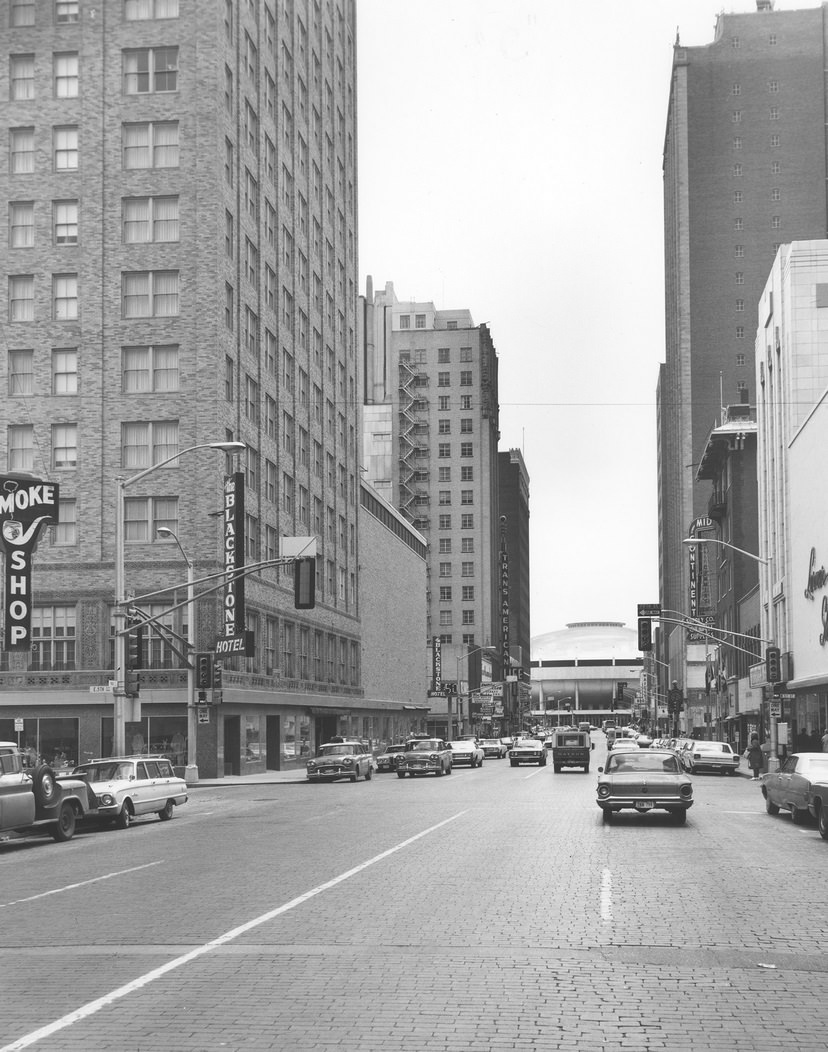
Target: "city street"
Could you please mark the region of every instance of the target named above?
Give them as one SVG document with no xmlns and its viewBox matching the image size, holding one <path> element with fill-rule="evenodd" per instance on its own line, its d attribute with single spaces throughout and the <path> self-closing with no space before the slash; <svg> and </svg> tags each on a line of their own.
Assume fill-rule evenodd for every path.
<svg viewBox="0 0 828 1052">
<path fill-rule="evenodd" d="M 624 814 L 605 826 L 595 802 L 596 768 L 605 758 L 604 736 L 597 733 L 591 771 L 554 774 L 551 766 L 514 768 L 499 759 L 437 779 L 375 775 L 370 782 L 311 785 L 301 782 L 196 788 L 171 822 L 143 819 L 127 830 L 81 831 L 67 845 L 34 839 L 0 844 L 0 1052 L 27 1048 L 67 1052 L 169 1050 L 421 1050 L 554 1049 L 601 1050 L 815 1050 L 828 1048 L 826 873 L 828 848 L 813 825 L 794 826 L 787 815 L 767 816 L 758 786 L 743 776 L 694 776 L 695 803 L 683 828 L 663 814 Z"/>
</svg>

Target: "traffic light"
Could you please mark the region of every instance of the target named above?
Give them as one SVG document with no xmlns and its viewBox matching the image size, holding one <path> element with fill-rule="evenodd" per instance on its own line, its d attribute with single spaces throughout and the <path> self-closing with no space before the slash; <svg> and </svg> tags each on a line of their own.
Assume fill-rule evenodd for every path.
<svg viewBox="0 0 828 1052">
<path fill-rule="evenodd" d="M 126 637 L 126 665 L 124 677 L 124 693 L 129 696 L 138 696 L 140 687 L 140 670 L 143 664 L 142 660 L 145 625 L 140 624 L 129 632 Z"/>
<path fill-rule="evenodd" d="M 198 653 L 196 656 L 196 687 L 201 690 L 209 688 L 213 685 L 212 664 L 212 655 L 208 653 Z"/>
<path fill-rule="evenodd" d="M 638 618 L 638 649 L 641 651 L 652 651 L 652 643 L 651 622 L 650 618 L 642 618 Z"/>
<path fill-rule="evenodd" d="M 766 664 L 766 679 L 769 683 L 774 684 L 781 681 L 781 653 L 779 647 L 767 647 L 765 656 Z"/>
<path fill-rule="evenodd" d="M 296 559 L 294 566 L 294 605 L 296 609 L 313 609 L 315 605 L 315 588 L 316 560 L 312 557 Z"/>
</svg>

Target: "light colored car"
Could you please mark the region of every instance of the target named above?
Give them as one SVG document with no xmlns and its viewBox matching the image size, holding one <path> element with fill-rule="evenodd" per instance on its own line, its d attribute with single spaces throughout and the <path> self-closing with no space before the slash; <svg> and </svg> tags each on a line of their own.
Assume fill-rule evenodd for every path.
<svg viewBox="0 0 828 1052">
<path fill-rule="evenodd" d="M 474 740 L 455 740 L 448 743 L 452 753 L 452 758 L 454 766 L 466 765 L 472 768 L 478 767 L 482 767 L 484 760 L 484 749 Z"/>
<path fill-rule="evenodd" d="M 522 738 L 513 746 L 509 757 L 511 766 L 516 767 L 523 763 L 532 763 L 541 766 L 545 766 L 547 762 L 547 751 L 543 743 L 536 739 Z"/>
<path fill-rule="evenodd" d="M 682 758 L 687 771 L 692 774 L 702 771 L 717 771 L 721 773 L 734 774 L 740 763 L 740 758 L 727 742 L 711 741 L 696 741 L 684 751 Z"/>
<path fill-rule="evenodd" d="M 313 782 L 333 781 L 346 779 L 355 783 L 361 775 L 366 781 L 371 780 L 374 770 L 374 759 L 369 747 L 360 739 L 346 739 L 338 737 L 320 746 L 316 756 L 306 761 L 306 772 L 307 780 Z"/>
<path fill-rule="evenodd" d="M 819 820 L 816 805 L 816 797 L 822 798 L 828 788 L 828 753 L 823 752 L 803 753 L 789 754 L 782 762 L 778 770 L 762 776 L 761 792 L 765 800 L 767 813 L 774 816 L 782 809 L 790 811 L 793 822 L 800 825 L 807 817 L 810 811 Z"/>
<path fill-rule="evenodd" d="M 392 772 L 396 771 L 399 757 L 405 752 L 405 743 L 390 744 L 380 753 L 376 757 L 377 772 Z"/>
<path fill-rule="evenodd" d="M 453 753 L 448 744 L 442 739 L 425 736 L 413 738 L 406 742 L 405 749 L 397 765 L 397 778 L 404 778 L 407 774 L 412 777 L 430 773 L 440 776 L 452 774 Z"/>
<path fill-rule="evenodd" d="M 687 811 L 693 802 L 692 782 L 686 772 L 682 771 L 675 753 L 669 750 L 640 749 L 633 750 L 615 749 L 608 755 L 605 768 L 600 766 L 596 800 L 605 822 L 610 822 L 615 812 L 626 809 L 644 813 L 654 810 L 666 810 L 680 824 L 685 823 Z"/>
<path fill-rule="evenodd" d="M 505 758 L 508 751 L 507 747 L 501 739 L 497 738 L 480 739 L 480 746 L 482 747 L 485 757 L 500 758 Z"/>
<path fill-rule="evenodd" d="M 636 741 L 631 738 L 617 738 L 608 742 L 607 749 L 613 753 L 625 751 L 630 751 L 635 752 L 639 751 L 639 747 Z"/>
<path fill-rule="evenodd" d="M 97 818 L 113 820 L 118 828 L 126 829 L 136 817 L 154 813 L 163 821 L 173 818 L 173 808 L 187 802 L 188 797 L 186 781 L 175 774 L 171 760 L 162 756 L 139 756 L 131 757 L 100 758 L 75 767 L 74 775 L 81 775 L 88 781 L 97 800 Z"/>
</svg>

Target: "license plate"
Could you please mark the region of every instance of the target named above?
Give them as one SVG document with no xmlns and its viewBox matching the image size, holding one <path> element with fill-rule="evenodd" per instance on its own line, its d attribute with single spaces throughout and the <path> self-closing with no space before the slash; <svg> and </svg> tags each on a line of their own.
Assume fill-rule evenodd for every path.
<svg viewBox="0 0 828 1052">
<path fill-rule="evenodd" d="M 635 801 L 634 807 L 635 805 L 636 810 L 643 811 L 652 809 L 654 805 L 653 801 L 639 801 Z"/>
</svg>

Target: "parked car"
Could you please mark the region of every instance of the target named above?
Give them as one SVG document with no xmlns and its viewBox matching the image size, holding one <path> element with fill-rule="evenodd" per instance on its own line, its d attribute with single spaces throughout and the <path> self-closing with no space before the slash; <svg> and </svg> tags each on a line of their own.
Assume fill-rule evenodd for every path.
<svg viewBox="0 0 828 1052">
<path fill-rule="evenodd" d="M 455 740 L 448 743 L 452 753 L 452 761 L 455 766 L 465 765 L 473 768 L 478 767 L 482 767 L 484 759 L 484 750 L 475 740 Z"/>
<path fill-rule="evenodd" d="M 508 751 L 507 747 L 502 739 L 496 738 L 480 739 L 480 745 L 486 758 L 505 758 Z"/>
<path fill-rule="evenodd" d="M 77 821 L 87 816 L 95 807 L 94 793 L 85 779 L 68 776 L 57 780 L 51 766 L 43 764 L 30 768 L 26 766 L 26 758 L 15 742 L 1 741 L 0 746 L 0 834 L 15 832 L 22 835 L 46 833 L 59 842 L 69 841 L 74 834 Z"/>
<path fill-rule="evenodd" d="M 691 746 L 684 750 L 683 759 L 686 770 L 692 774 L 705 770 L 710 771 L 717 771 L 721 773 L 734 774 L 740 763 L 740 757 L 727 742 L 716 741 L 694 741 Z"/>
<path fill-rule="evenodd" d="M 96 818 L 114 821 L 118 828 L 126 829 L 136 817 L 154 813 L 163 821 L 173 818 L 173 808 L 188 801 L 187 783 L 175 774 L 171 760 L 162 756 L 100 758 L 77 766 L 72 774 L 82 776 L 88 781 L 97 800 Z"/>
<path fill-rule="evenodd" d="M 337 736 L 319 747 L 316 756 L 308 760 L 306 764 L 307 780 L 312 782 L 333 781 L 347 779 L 355 783 L 361 775 L 367 781 L 373 777 L 374 765 L 373 756 L 368 746 L 358 739 L 345 739 Z"/>
<path fill-rule="evenodd" d="M 377 772 L 392 772 L 396 771 L 399 758 L 405 751 L 405 743 L 388 745 L 376 758 Z"/>
<path fill-rule="evenodd" d="M 816 794 L 822 800 L 823 793 L 828 800 L 828 753 L 822 752 L 803 753 L 788 754 L 776 772 L 770 772 L 762 776 L 761 792 L 765 800 L 767 813 L 771 815 L 777 815 L 780 809 L 789 810 L 794 823 L 801 824 L 811 811 L 819 821 L 815 802 L 811 802 L 809 795 L 816 784 L 822 783 L 822 790 Z"/>
<path fill-rule="evenodd" d="M 546 748 L 551 750 L 553 766 L 555 773 L 559 773 L 563 767 L 580 767 L 586 774 L 589 770 L 591 751 L 594 747 L 588 731 L 558 730 L 551 737 L 551 746 L 547 741 Z"/>
<path fill-rule="evenodd" d="M 536 739 L 522 738 L 513 747 L 510 753 L 510 763 L 512 767 L 516 767 L 523 763 L 533 763 L 539 766 L 545 766 L 547 762 L 547 752 L 542 742 Z"/>
<path fill-rule="evenodd" d="M 453 752 L 443 739 L 431 737 L 412 738 L 406 743 L 405 750 L 398 762 L 397 771 L 398 778 L 404 778 L 407 774 L 411 777 L 431 773 L 437 776 L 452 774 Z"/>
<path fill-rule="evenodd" d="M 604 822 L 610 822 L 615 812 L 627 809 L 643 814 L 655 810 L 666 810 L 680 824 L 685 823 L 687 811 L 693 802 L 693 790 L 691 778 L 681 768 L 675 753 L 669 750 L 639 749 L 634 750 L 614 749 L 607 757 L 606 766 L 598 768 L 599 774 L 596 802 L 601 809 Z"/>
</svg>

